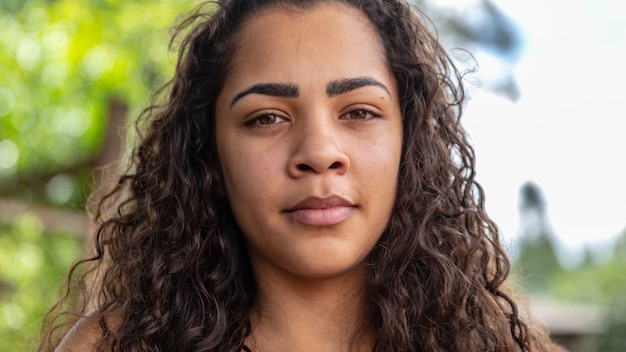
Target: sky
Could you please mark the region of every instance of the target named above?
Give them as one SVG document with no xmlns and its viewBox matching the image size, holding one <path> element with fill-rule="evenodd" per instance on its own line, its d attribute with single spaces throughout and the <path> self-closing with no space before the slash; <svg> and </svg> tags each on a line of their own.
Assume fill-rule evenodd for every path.
<svg viewBox="0 0 626 352">
<path fill-rule="evenodd" d="M 521 57 L 512 65 L 487 52 L 473 52 L 479 65 L 478 80 L 486 83 L 509 66 L 520 91 L 520 97 L 515 101 L 476 86 L 471 88 L 472 99 L 467 105 L 463 121 L 477 153 L 477 179 L 485 189 L 487 210 L 501 228 L 506 243 L 512 243 L 520 231 L 519 190 L 528 180 L 540 186 L 547 204 L 547 213 L 551 228 L 561 247 L 561 257 L 573 256 L 585 245 L 597 248 L 605 247 L 626 229 L 626 116 L 626 93 L 626 2 L 622 0 L 492 0 L 520 29 L 523 42 Z M 463 8 L 474 2 L 467 0 L 430 0 L 437 6 Z"/>
</svg>

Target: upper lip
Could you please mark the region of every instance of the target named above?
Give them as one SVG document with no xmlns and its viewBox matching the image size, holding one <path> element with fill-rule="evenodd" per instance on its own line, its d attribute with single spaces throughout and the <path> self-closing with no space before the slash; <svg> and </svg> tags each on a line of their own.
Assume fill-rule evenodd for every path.
<svg viewBox="0 0 626 352">
<path fill-rule="evenodd" d="M 334 195 L 335 196 L 325 197 L 324 198 L 318 197 L 308 197 L 298 202 L 294 205 L 285 210 L 287 212 L 291 212 L 304 209 L 324 209 L 336 207 L 353 207 L 354 204 L 342 197 Z"/>
</svg>

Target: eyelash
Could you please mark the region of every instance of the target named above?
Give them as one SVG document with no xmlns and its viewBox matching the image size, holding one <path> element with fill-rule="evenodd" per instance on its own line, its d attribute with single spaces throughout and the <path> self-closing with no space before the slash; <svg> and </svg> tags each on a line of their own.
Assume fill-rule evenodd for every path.
<svg viewBox="0 0 626 352">
<path fill-rule="evenodd" d="M 246 126 L 259 127 L 271 126 L 272 125 L 278 123 L 275 121 L 271 123 L 264 124 L 260 123 L 260 119 L 264 118 L 265 117 L 272 117 L 276 120 L 280 119 L 281 120 L 285 120 L 287 119 L 280 116 L 280 115 L 272 111 L 267 111 L 269 112 L 263 112 L 248 120 L 245 123 Z"/>
<path fill-rule="evenodd" d="M 373 109 L 366 106 L 359 106 L 348 111 L 339 116 L 340 118 L 350 120 L 360 121 L 364 121 L 376 118 L 380 118 L 383 116 Z M 288 120 L 282 117 L 278 114 L 270 111 L 259 114 L 245 122 L 245 126 L 260 127 L 270 126 L 278 123 L 277 120 Z M 364 113 L 366 117 L 362 118 L 350 118 L 349 115 L 354 113 Z M 266 117 L 270 117 L 274 118 L 274 121 L 267 123 L 260 123 L 261 118 L 262 119 Z"/>
<path fill-rule="evenodd" d="M 380 118 L 383 116 L 382 115 L 373 109 L 366 106 L 360 106 L 353 109 L 352 109 L 341 115 L 341 117 L 346 117 L 346 119 L 355 120 L 369 120 L 375 118 Z M 361 113 L 365 113 L 366 117 L 361 119 L 359 118 L 350 118 L 346 116 L 350 114 L 357 112 Z"/>
</svg>

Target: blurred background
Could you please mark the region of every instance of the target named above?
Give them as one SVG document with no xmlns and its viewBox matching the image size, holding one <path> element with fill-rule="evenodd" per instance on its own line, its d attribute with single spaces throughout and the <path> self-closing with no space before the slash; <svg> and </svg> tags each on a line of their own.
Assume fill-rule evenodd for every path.
<svg viewBox="0 0 626 352">
<path fill-rule="evenodd" d="M 466 105 L 463 119 L 476 150 L 478 179 L 487 193 L 487 209 L 501 228 L 504 243 L 515 264 L 511 282 L 529 295 L 529 309 L 548 325 L 554 337 L 574 351 L 626 351 L 626 181 L 626 139 L 621 106 L 626 78 L 626 3 L 619 0 L 488 0 L 414 0 L 429 17 L 445 45 L 466 75 L 466 82 L 471 99 Z M 199 1 L 129 0 L 0 0 L 0 351 L 34 350 L 43 314 L 55 300 L 70 264 L 80 256 L 89 228 L 83 205 L 98 177 L 98 167 L 106 165 L 122 153 L 128 127 L 154 91 L 170 78 L 177 54 L 168 50 L 169 28 L 177 16 Z"/>
</svg>

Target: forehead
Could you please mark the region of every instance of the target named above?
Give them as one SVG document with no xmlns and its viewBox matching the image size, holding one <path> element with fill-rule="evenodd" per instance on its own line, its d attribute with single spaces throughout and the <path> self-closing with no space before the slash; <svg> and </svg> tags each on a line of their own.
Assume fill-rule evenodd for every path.
<svg viewBox="0 0 626 352">
<path fill-rule="evenodd" d="M 253 81 L 272 79 L 276 81 L 278 72 L 282 81 L 297 81 L 305 71 L 315 70 L 315 75 L 320 78 L 333 79 L 339 76 L 385 75 L 389 72 L 384 47 L 374 27 L 364 13 L 349 5 L 333 2 L 324 2 L 306 9 L 275 7 L 263 10 L 246 20 L 241 27 L 230 66 L 227 82 L 231 79 Z"/>
</svg>

